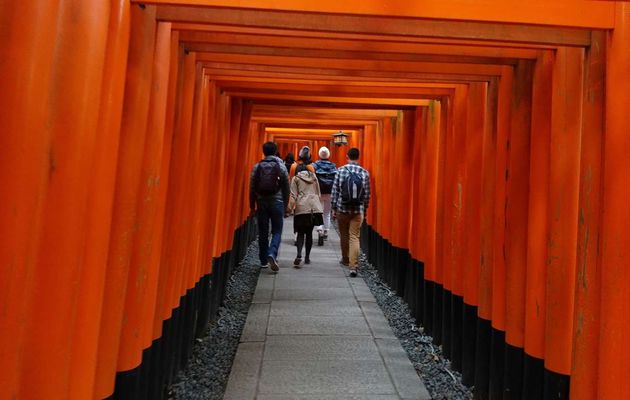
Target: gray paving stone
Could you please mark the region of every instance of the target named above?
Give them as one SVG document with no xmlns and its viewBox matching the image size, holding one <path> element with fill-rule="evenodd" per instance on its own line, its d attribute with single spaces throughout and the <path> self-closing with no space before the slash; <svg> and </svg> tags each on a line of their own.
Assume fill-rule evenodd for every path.
<svg viewBox="0 0 630 400">
<path fill-rule="evenodd" d="M 278 300 L 274 301 L 271 306 L 271 316 L 345 316 L 362 317 L 363 313 L 357 302 L 350 299 L 330 299 L 328 300 L 304 300 L 300 301 Z"/>
<path fill-rule="evenodd" d="M 321 277 L 303 274 L 296 274 L 288 275 L 278 275 L 275 282 L 275 286 L 276 290 L 283 289 L 321 288 L 348 288 L 349 285 L 346 279 L 340 279 L 336 277 Z"/>
<path fill-rule="evenodd" d="M 337 267 L 313 267 L 312 265 L 308 265 L 298 269 L 293 268 L 281 270 L 278 276 L 293 277 L 300 277 L 305 278 L 309 277 L 314 278 L 332 278 L 340 280 L 344 280 L 345 276 L 343 270 Z"/>
<path fill-rule="evenodd" d="M 263 361 L 259 391 L 260 395 L 278 394 L 289 395 L 326 395 L 369 394 L 395 395 L 396 392 L 385 367 L 381 361 L 344 361 L 327 360 L 323 361 L 311 361 L 307 363 L 300 361 Z"/>
<path fill-rule="evenodd" d="M 261 395 L 257 396 L 257 400 L 401 400 L 397 395 L 340 395 L 336 394 L 330 395 L 325 395 L 319 394 L 317 395 Z"/>
<path fill-rule="evenodd" d="M 274 291 L 273 300 L 316 300 L 339 299 L 354 299 L 354 292 L 348 287 L 346 288 L 308 288 L 286 289 L 277 289 Z"/>
<path fill-rule="evenodd" d="M 364 313 L 372 334 L 375 338 L 392 339 L 397 339 L 393 332 L 377 303 L 373 302 L 365 302 L 361 301 L 359 303 Z"/>
<path fill-rule="evenodd" d="M 376 339 L 377 345 L 396 388 L 401 397 L 405 399 L 424 400 L 430 400 L 431 397 L 424 384 L 416 372 L 407 355 L 397 339 Z"/>
<path fill-rule="evenodd" d="M 269 323 L 267 331 L 268 335 L 298 335 L 302 334 L 319 335 L 370 335 L 370 331 L 364 317 L 339 317 L 317 316 L 270 316 Z"/>
<path fill-rule="evenodd" d="M 366 283 L 363 279 L 350 279 L 349 282 L 352 288 L 365 288 L 369 290 L 369 288 Z"/>
<path fill-rule="evenodd" d="M 264 342 L 265 339 L 270 309 L 270 304 L 252 304 L 250 307 L 244 328 L 240 340 L 242 342 Z"/>
<path fill-rule="evenodd" d="M 238 348 L 232 368 L 224 397 L 224 400 L 244 400 L 255 399 L 258 383 L 263 352 L 264 343 L 254 342 L 249 343 L 241 343 Z"/>
<path fill-rule="evenodd" d="M 370 290 L 367 286 L 362 286 L 358 285 L 356 286 L 352 286 L 352 289 L 355 295 L 356 299 L 360 302 L 376 302 L 376 300 L 374 296 Z M 352 279 L 354 280 L 352 281 L 356 280 L 358 279 Z"/>
<path fill-rule="evenodd" d="M 253 303 L 270 303 L 272 297 L 275 278 L 275 275 L 269 275 L 264 271 L 260 274 L 252 302 Z"/>
<path fill-rule="evenodd" d="M 370 360 L 377 361 L 382 359 L 374 341 L 370 336 L 340 336 L 334 335 L 326 336 L 304 335 L 283 335 L 281 336 L 269 336 L 265 345 L 264 360 L 269 361 L 292 360 L 297 361 L 301 360 L 305 362 L 313 360 Z"/>
</svg>

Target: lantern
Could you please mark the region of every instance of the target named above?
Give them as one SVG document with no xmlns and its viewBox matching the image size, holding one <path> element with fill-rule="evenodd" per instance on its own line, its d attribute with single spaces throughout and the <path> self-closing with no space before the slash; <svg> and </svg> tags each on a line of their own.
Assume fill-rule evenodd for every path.
<svg viewBox="0 0 630 400">
<path fill-rule="evenodd" d="M 341 146 L 349 144 L 348 143 L 348 135 L 342 131 L 340 131 L 332 135 L 334 140 L 334 144 L 337 146 Z"/>
</svg>

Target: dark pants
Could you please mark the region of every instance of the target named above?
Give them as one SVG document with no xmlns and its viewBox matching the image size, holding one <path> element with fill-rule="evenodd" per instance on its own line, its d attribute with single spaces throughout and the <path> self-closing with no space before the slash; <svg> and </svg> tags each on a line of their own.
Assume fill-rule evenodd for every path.
<svg viewBox="0 0 630 400">
<path fill-rule="evenodd" d="M 309 233 L 298 232 L 297 241 L 297 257 L 301 259 L 303 245 L 306 244 L 306 259 L 310 259 L 310 255 L 312 247 L 313 240 L 312 229 Z"/>
<path fill-rule="evenodd" d="M 267 258 L 270 256 L 277 260 L 283 226 L 284 210 L 284 204 L 282 200 L 273 199 L 269 200 L 258 201 L 258 205 L 257 216 L 259 236 L 259 257 L 262 265 L 267 264 Z M 271 221 L 271 242 L 269 242 L 269 221 Z"/>
</svg>

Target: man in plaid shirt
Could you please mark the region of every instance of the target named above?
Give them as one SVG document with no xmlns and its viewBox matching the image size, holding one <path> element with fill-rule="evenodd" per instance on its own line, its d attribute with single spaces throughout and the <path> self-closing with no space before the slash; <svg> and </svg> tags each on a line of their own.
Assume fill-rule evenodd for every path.
<svg viewBox="0 0 630 400">
<path fill-rule="evenodd" d="M 369 172 L 358 164 L 360 152 L 357 148 L 353 148 L 348 151 L 347 156 L 348 163 L 339 169 L 334 181 L 332 191 L 332 205 L 333 215 L 338 221 L 341 242 L 342 258 L 341 263 L 349 267 L 351 277 L 357 277 L 356 269 L 358 265 L 360 229 L 362 223 L 370 201 L 370 179 Z M 351 177 L 358 177 L 362 183 L 359 191 L 363 193 L 357 193 L 360 200 L 351 202 L 344 198 L 344 190 L 347 198 L 348 184 L 351 180 Z"/>
</svg>

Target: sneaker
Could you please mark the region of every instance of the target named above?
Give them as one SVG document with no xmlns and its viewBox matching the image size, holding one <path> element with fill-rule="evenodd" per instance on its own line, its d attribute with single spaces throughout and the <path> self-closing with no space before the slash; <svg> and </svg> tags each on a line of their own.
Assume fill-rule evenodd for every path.
<svg viewBox="0 0 630 400">
<path fill-rule="evenodd" d="M 278 264 L 274 257 L 270 255 L 269 257 L 268 255 L 268 264 L 271 270 L 275 272 L 276 272 L 280 269 L 279 268 Z"/>
<path fill-rule="evenodd" d="M 294 267 L 296 267 L 296 268 L 300 266 L 302 260 L 301 257 L 296 257 L 294 261 Z"/>
<path fill-rule="evenodd" d="M 304 262 L 305 264 L 309 264 L 311 263 L 310 258 L 306 257 Z"/>
<path fill-rule="evenodd" d="M 269 265 L 267 264 L 261 264 L 261 269 L 265 269 L 269 268 Z"/>
<path fill-rule="evenodd" d="M 357 277 L 357 270 L 355 269 L 351 269 L 350 272 L 349 276 L 355 278 L 353 277 Z"/>
</svg>

